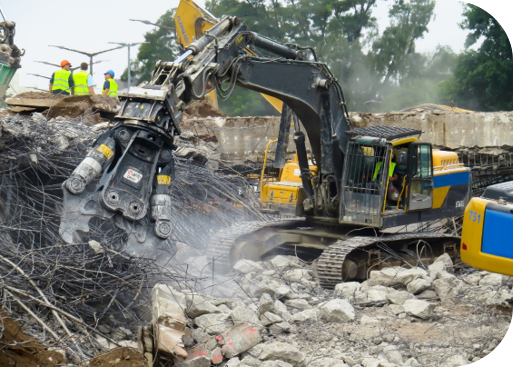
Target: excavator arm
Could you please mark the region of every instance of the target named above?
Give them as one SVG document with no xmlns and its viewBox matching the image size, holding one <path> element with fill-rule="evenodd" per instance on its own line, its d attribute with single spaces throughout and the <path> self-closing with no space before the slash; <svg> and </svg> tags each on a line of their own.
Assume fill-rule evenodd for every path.
<svg viewBox="0 0 513 367">
<path fill-rule="evenodd" d="M 312 50 L 284 45 L 250 31 L 238 18 L 225 17 L 200 38 L 190 44 L 175 62 L 158 62 L 151 81 L 143 88 L 131 88 L 131 94 L 120 94 L 122 106 L 114 127 L 98 139 L 91 152 L 63 185 L 65 202 L 60 234 L 67 243 L 76 240 L 77 230 L 87 232 L 90 218 L 112 219 L 129 234 L 129 247 L 140 253 L 153 250 L 157 244 L 171 236 L 171 198 L 170 193 L 174 172 L 172 154 L 174 136 L 179 135 L 182 112 L 188 105 L 215 89 L 224 98 L 228 98 L 237 85 L 278 98 L 288 107 L 283 111 L 279 139 L 281 148 L 277 152 L 277 162 L 283 162 L 290 123 L 285 117 L 293 113 L 297 115 L 310 141 L 312 152 L 319 169 L 313 184 L 306 154 L 305 135 L 297 126 L 294 134 L 304 188 L 308 198 L 305 202 L 305 209 L 323 210 L 321 196 L 331 195 L 328 183 L 334 177 L 340 181 L 344 150 L 347 143 L 345 132 L 349 130 L 349 121 L 341 88 L 326 64 L 316 61 Z"/>
</svg>

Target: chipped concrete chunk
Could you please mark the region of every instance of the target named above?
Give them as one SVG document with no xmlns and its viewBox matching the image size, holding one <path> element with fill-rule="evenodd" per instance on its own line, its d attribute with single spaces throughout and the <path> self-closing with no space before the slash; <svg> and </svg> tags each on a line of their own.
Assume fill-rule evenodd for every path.
<svg viewBox="0 0 513 367">
<path fill-rule="evenodd" d="M 246 274 L 253 272 L 257 272 L 265 270 L 264 269 L 261 264 L 250 260 L 242 259 L 244 260 L 240 260 L 234 265 L 233 269 L 241 273 Z"/>
<path fill-rule="evenodd" d="M 293 345 L 285 343 L 279 342 L 273 343 L 268 343 L 260 345 L 261 349 L 260 353 L 258 354 L 258 358 L 262 361 L 272 360 L 275 361 L 277 360 L 286 362 L 291 364 L 294 366 L 304 366 L 305 362 L 305 357 L 303 353 L 299 351 L 299 349 Z"/>
<path fill-rule="evenodd" d="M 360 291 L 361 285 L 359 282 L 349 282 L 345 283 L 340 283 L 335 286 L 334 292 L 334 296 L 341 298 L 350 299 L 354 297 L 356 293 Z"/>
<path fill-rule="evenodd" d="M 329 322 L 344 322 L 353 321 L 355 318 L 355 313 L 354 309 L 351 304 L 347 301 L 343 299 L 333 299 L 320 307 L 321 317 L 325 320 Z"/>
<path fill-rule="evenodd" d="M 191 294 L 186 294 L 186 299 L 188 307 L 187 306 L 186 312 L 189 317 L 194 318 L 198 317 L 204 314 L 220 312 L 220 310 L 215 306 L 205 297 L 195 293 Z"/>
<path fill-rule="evenodd" d="M 206 314 L 198 317 L 194 319 L 195 324 L 199 327 L 204 330 L 211 335 L 216 335 L 220 334 L 226 330 L 233 325 L 228 314 L 220 313 L 215 313 L 211 314 Z"/>
<path fill-rule="evenodd" d="M 406 313 L 419 318 L 423 319 L 427 319 L 431 317 L 435 308 L 434 304 L 425 301 L 417 300 L 407 300 L 403 305 Z"/>
<path fill-rule="evenodd" d="M 265 313 L 266 312 L 275 312 L 275 308 L 273 299 L 272 298 L 268 293 L 264 293 L 260 298 L 258 308 L 258 312 L 260 315 Z"/>
</svg>

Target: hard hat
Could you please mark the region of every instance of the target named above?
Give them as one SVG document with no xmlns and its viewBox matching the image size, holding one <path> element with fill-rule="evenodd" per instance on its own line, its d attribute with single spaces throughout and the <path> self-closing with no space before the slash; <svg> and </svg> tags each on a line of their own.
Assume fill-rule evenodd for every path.
<svg viewBox="0 0 513 367">
<path fill-rule="evenodd" d="M 64 68 L 64 66 L 69 64 L 71 68 L 71 63 L 67 60 L 63 60 L 63 62 L 62 60 L 60 64 L 62 68 L 63 66 Z"/>
<path fill-rule="evenodd" d="M 109 70 L 108 71 L 104 73 L 105 74 L 103 75 L 110 74 L 113 79 L 115 75 L 114 72 L 115 71 Z"/>
</svg>

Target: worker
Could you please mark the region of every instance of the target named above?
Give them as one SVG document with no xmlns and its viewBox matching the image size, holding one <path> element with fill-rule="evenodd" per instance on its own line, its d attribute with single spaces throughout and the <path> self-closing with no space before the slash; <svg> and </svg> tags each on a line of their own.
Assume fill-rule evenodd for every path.
<svg viewBox="0 0 513 367">
<path fill-rule="evenodd" d="M 80 72 L 73 73 L 74 89 L 74 95 L 95 95 L 94 88 L 95 84 L 92 76 L 88 71 L 87 73 L 88 68 L 88 64 L 86 62 L 82 62 L 80 66 Z"/>
<path fill-rule="evenodd" d="M 59 94 L 68 95 L 72 94 L 72 90 L 74 83 L 72 75 L 70 69 L 72 64 L 67 60 L 63 60 L 61 63 L 61 68 L 52 74 L 50 81 L 49 88 L 50 93 L 55 94 Z"/>
<path fill-rule="evenodd" d="M 389 183 L 393 183 L 399 179 L 397 171 L 396 173 L 396 168 L 395 155 L 392 155 L 392 161 L 390 162 L 389 171 Z M 372 182 L 376 182 L 381 171 L 382 165 L 383 167 L 383 163 L 382 161 L 378 161 L 375 166 L 374 173 L 372 178 Z"/>
<path fill-rule="evenodd" d="M 112 70 L 108 70 L 105 74 L 104 72 L 105 77 L 105 81 L 103 87 L 103 97 L 107 96 L 112 97 L 118 99 L 118 86 L 114 79 L 115 74 Z"/>
</svg>

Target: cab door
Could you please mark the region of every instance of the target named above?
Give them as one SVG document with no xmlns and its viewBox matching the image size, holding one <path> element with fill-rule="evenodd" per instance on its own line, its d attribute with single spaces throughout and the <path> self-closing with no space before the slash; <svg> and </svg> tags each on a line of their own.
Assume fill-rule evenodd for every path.
<svg viewBox="0 0 513 367">
<path fill-rule="evenodd" d="M 432 208 L 433 200 L 433 174 L 432 151 L 431 143 L 411 143 L 409 150 L 407 185 L 408 189 L 407 200 L 407 211 L 414 211 L 430 209 Z"/>
</svg>

